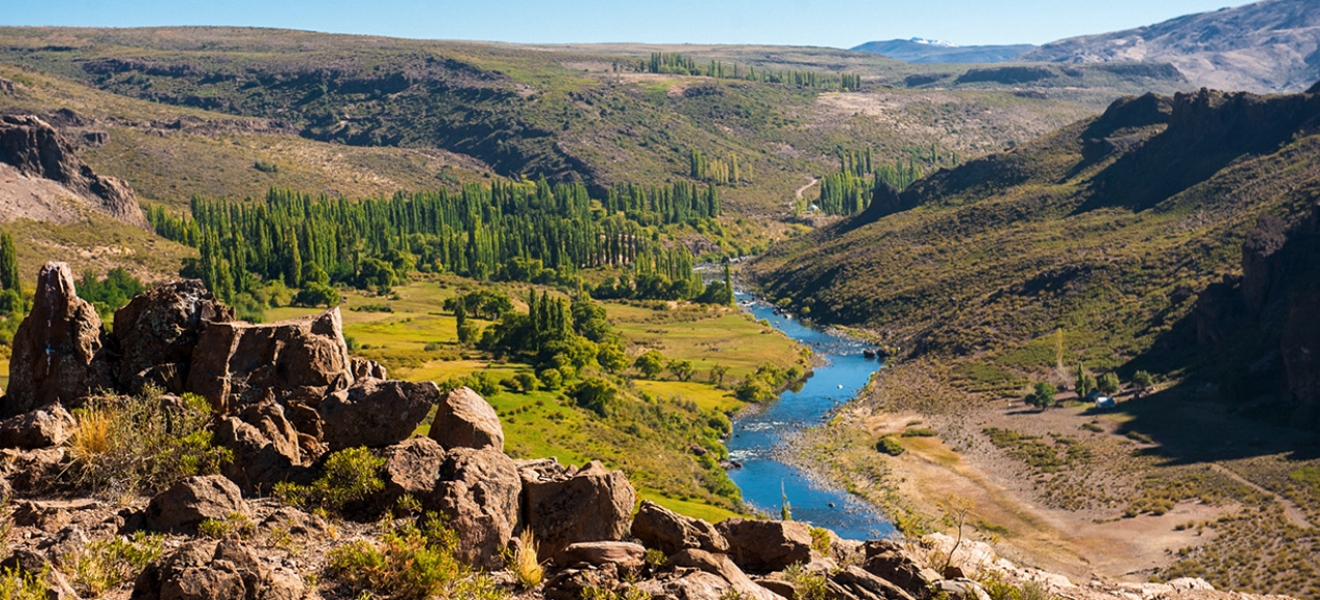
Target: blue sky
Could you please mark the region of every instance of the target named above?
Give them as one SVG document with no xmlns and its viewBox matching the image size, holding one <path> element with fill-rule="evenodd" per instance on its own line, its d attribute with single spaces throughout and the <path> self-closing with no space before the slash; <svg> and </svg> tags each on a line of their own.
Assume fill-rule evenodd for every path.
<svg viewBox="0 0 1320 600">
<path fill-rule="evenodd" d="M 1177 16 L 1248 3 L 1241 0 L 831 0 L 675 0 L 639 3 L 622 0 L 378 0 L 371 2 L 343 0 L 145 0 L 130 2 L 103 0 L 0 0 L 0 24 L 130 27 L 176 25 L 221 25 L 273 27 L 431 39 L 458 39 L 537 43 L 590 42 L 711 43 L 752 43 L 849 47 L 868 41 L 919 36 L 965 44 L 1042 43 L 1076 35 L 1099 33 L 1151 24 Z"/>
</svg>

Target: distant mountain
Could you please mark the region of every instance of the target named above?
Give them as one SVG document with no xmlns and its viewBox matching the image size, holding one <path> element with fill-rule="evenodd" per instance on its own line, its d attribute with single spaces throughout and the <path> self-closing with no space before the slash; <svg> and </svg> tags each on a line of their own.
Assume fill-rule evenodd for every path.
<svg viewBox="0 0 1320 600">
<path fill-rule="evenodd" d="M 1017 45 L 960 46 L 949 42 L 913 38 L 909 40 L 894 40 L 869 42 L 856 47 L 851 50 L 877 54 L 911 63 L 995 63 L 1012 61 L 1022 54 L 1034 50 L 1037 46 L 1027 44 Z"/>
<path fill-rule="evenodd" d="M 1067 39 L 1045 45 L 1020 57 L 1024 61 L 1085 63 L 1104 62 L 1160 62 L 1173 64 L 1197 85 L 1218 89 L 1242 89 L 1260 92 L 1302 91 L 1320 78 L 1320 3 L 1313 0 L 1268 0 L 1244 6 L 1180 17 L 1156 25 L 1118 32 Z"/>
</svg>

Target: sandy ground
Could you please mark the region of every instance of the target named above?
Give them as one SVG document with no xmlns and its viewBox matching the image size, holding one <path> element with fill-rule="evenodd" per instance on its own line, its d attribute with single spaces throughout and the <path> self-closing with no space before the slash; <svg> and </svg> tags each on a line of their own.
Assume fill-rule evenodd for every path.
<svg viewBox="0 0 1320 600">
<path fill-rule="evenodd" d="M 952 496 L 969 499 L 973 505 L 971 523 L 982 521 L 1007 529 L 1007 534 L 993 536 L 991 540 L 1002 555 L 1017 563 L 1067 575 L 1077 580 L 1096 578 L 1146 581 L 1152 569 L 1168 564 L 1170 551 L 1207 543 L 1214 535 L 1212 530 L 1175 529 L 1187 522 L 1212 520 L 1237 509 L 1236 505 L 1220 507 L 1186 503 L 1159 517 L 1147 515 L 1123 519 L 1117 509 L 1069 511 L 1043 507 L 1024 487 L 1019 475 L 992 452 L 957 454 L 938 438 L 904 438 L 908 452 L 888 462 L 900 494 L 913 505 L 928 512 Z M 877 415 L 868 419 L 866 424 L 875 434 L 901 431 L 907 423 L 923 418 L 914 413 Z M 1067 420 L 1088 421 L 1063 409 L 1048 415 L 1054 427 Z M 1002 410 L 979 415 L 989 424 L 1012 416 Z"/>
</svg>

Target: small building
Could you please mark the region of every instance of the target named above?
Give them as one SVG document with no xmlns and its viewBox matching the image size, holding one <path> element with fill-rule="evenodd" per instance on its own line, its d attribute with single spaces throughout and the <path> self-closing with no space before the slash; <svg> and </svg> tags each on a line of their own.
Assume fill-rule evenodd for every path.
<svg viewBox="0 0 1320 600">
<path fill-rule="evenodd" d="M 1095 401 L 1095 405 L 1097 409 L 1111 409 L 1116 407 L 1116 402 L 1114 398 L 1110 397 L 1097 397 Z"/>
</svg>

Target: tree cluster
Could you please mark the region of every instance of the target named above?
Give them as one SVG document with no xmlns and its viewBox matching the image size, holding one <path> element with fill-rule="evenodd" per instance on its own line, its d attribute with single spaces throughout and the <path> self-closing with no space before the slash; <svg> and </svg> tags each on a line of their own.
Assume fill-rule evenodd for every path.
<svg viewBox="0 0 1320 600">
<path fill-rule="evenodd" d="M 660 74 L 675 74 L 782 84 L 811 89 L 848 91 L 862 89 L 861 75 L 843 73 L 839 74 L 802 70 L 773 70 L 713 60 L 699 64 L 695 58 L 679 53 L 654 52 L 648 60 L 639 61 L 637 71 Z"/>
</svg>

